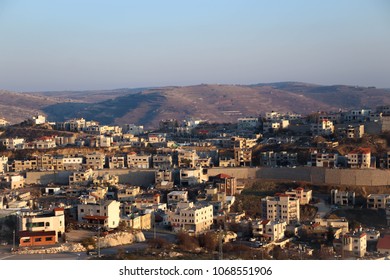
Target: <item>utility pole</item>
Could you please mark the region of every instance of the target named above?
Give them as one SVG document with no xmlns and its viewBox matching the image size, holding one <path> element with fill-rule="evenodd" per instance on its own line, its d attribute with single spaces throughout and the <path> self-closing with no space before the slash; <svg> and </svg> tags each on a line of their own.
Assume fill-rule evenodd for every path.
<svg viewBox="0 0 390 280">
<path fill-rule="evenodd" d="M 16 235 L 16 232 L 14 228 L 13 233 L 13 244 L 12 251 L 15 251 Z"/>
<path fill-rule="evenodd" d="M 98 220 L 98 258 L 102 257 L 101 256 L 100 239 L 100 226 L 101 228 L 100 220 Z M 101 216 L 101 200 L 99 200 L 99 213 Z M 103 222 L 104 224 L 104 219 Z"/>
<path fill-rule="evenodd" d="M 220 226 L 219 235 L 219 260 L 223 260 L 223 241 L 222 243 L 223 236 L 223 232 Z"/>
</svg>

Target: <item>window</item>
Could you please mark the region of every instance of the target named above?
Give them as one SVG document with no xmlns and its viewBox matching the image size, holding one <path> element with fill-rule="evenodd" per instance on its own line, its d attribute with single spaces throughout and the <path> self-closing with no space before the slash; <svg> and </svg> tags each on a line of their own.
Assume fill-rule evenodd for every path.
<svg viewBox="0 0 390 280">
<path fill-rule="evenodd" d="M 35 242 L 41 242 L 42 240 L 42 238 L 35 238 Z"/>
<path fill-rule="evenodd" d="M 84 209 L 81 209 L 80 212 L 83 213 L 84 213 Z"/>
<path fill-rule="evenodd" d="M 50 226 L 50 222 L 46 222 L 46 227 L 49 227 Z"/>
<path fill-rule="evenodd" d="M 47 237 L 46 236 L 45 241 L 52 241 L 54 239 L 51 237 Z"/>
</svg>

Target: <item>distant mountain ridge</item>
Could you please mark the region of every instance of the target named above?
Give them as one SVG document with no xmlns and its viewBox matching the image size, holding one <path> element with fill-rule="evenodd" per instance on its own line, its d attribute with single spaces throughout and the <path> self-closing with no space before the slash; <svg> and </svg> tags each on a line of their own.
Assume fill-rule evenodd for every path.
<svg viewBox="0 0 390 280">
<path fill-rule="evenodd" d="M 341 85 L 324 86 L 297 82 L 282 82 L 278 83 L 266 83 L 250 85 L 225 85 L 205 84 L 190 86 L 177 86 L 148 88 L 81 91 L 39 92 L 29 93 L 15 93 L 7 91 L 0 91 L 0 107 L 1 117 L 16 122 L 24 119 L 34 113 L 40 112 L 46 114 L 51 121 L 62 121 L 70 118 L 79 117 L 96 120 L 106 124 L 118 124 L 131 123 L 142 124 L 148 127 L 156 127 L 161 119 L 175 118 L 179 120 L 191 117 L 204 119 L 213 122 L 235 122 L 239 116 L 257 116 L 261 113 L 270 111 L 291 112 L 307 114 L 319 111 L 329 111 L 348 110 L 356 108 L 373 108 L 385 104 L 390 104 L 390 90 L 371 87 L 361 87 Z"/>
</svg>

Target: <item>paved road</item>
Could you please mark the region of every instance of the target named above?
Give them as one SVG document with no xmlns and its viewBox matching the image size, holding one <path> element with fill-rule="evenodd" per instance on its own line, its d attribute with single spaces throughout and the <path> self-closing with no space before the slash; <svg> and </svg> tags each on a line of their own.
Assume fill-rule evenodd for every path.
<svg viewBox="0 0 390 280">
<path fill-rule="evenodd" d="M 46 254 L 13 254 L 9 253 L 12 246 L 1 246 L 0 251 L 0 260 L 83 260 L 90 259 L 91 257 L 95 258 L 97 256 L 90 256 L 85 253 L 87 252 L 73 253 L 68 253 Z M 139 252 L 145 250 L 148 246 L 147 242 L 140 242 L 142 243 L 137 243 L 101 249 L 101 254 L 106 255 L 110 255 L 118 253 L 119 250 L 124 251 L 128 253 L 135 252 Z M 156 237 L 165 239 L 170 242 L 175 242 L 177 236 L 173 233 L 167 232 L 156 232 Z M 154 238 L 154 231 L 145 231 L 144 233 L 146 240 Z"/>
<path fill-rule="evenodd" d="M 328 195 L 321 195 L 319 194 L 314 197 L 317 198 L 320 200 L 319 203 L 315 204 L 315 205 L 318 209 L 318 210 L 317 214 L 322 218 L 326 216 L 326 215 L 332 211 L 331 205 L 327 203 Z"/>
</svg>

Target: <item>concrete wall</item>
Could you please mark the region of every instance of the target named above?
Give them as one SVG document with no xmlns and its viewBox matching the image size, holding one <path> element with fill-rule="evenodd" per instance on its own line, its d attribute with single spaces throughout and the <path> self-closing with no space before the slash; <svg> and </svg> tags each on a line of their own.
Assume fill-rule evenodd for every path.
<svg viewBox="0 0 390 280">
<path fill-rule="evenodd" d="M 346 185 L 367 186 L 381 186 L 390 185 L 390 170 L 372 169 L 331 169 L 315 167 L 279 168 L 233 167 L 216 167 L 207 169 L 207 176 L 215 176 L 221 173 L 227 174 L 238 179 L 252 179 L 256 178 L 261 179 L 273 179 L 309 182 L 315 184 Z M 143 170 L 115 169 L 105 169 L 97 171 L 100 176 L 106 173 L 119 176 L 119 182 L 124 183 L 143 186 L 147 186 L 154 183 L 155 170 L 151 169 Z M 27 172 L 25 183 L 29 184 L 36 183 L 45 184 L 54 183 L 67 185 L 69 176 L 71 171 L 47 171 L 43 172 Z"/>
<path fill-rule="evenodd" d="M 118 169 L 105 169 L 103 170 L 97 170 L 98 175 L 102 175 L 106 173 L 113 175 L 117 175 L 119 178 L 119 183 L 124 183 L 136 185 L 147 186 L 154 183 L 155 175 L 155 170 L 140 170 Z M 42 172 L 26 172 L 26 177 L 25 184 L 45 184 L 53 183 L 65 185 L 69 185 L 69 177 L 72 173 L 72 171 L 46 171 Z"/>
<path fill-rule="evenodd" d="M 214 168 L 208 170 L 208 176 L 214 176 L 220 173 L 224 173 L 239 179 L 251 178 L 285 180 L 309 182 L 315 184 L 346 185 L 367 186 L 381 186 L 390 185 L 390 170 L 372 169 L 334 169 L 314 167 L 281 168 L 254 168 L 245 167 L 241 168 Z"/>
</svg>

